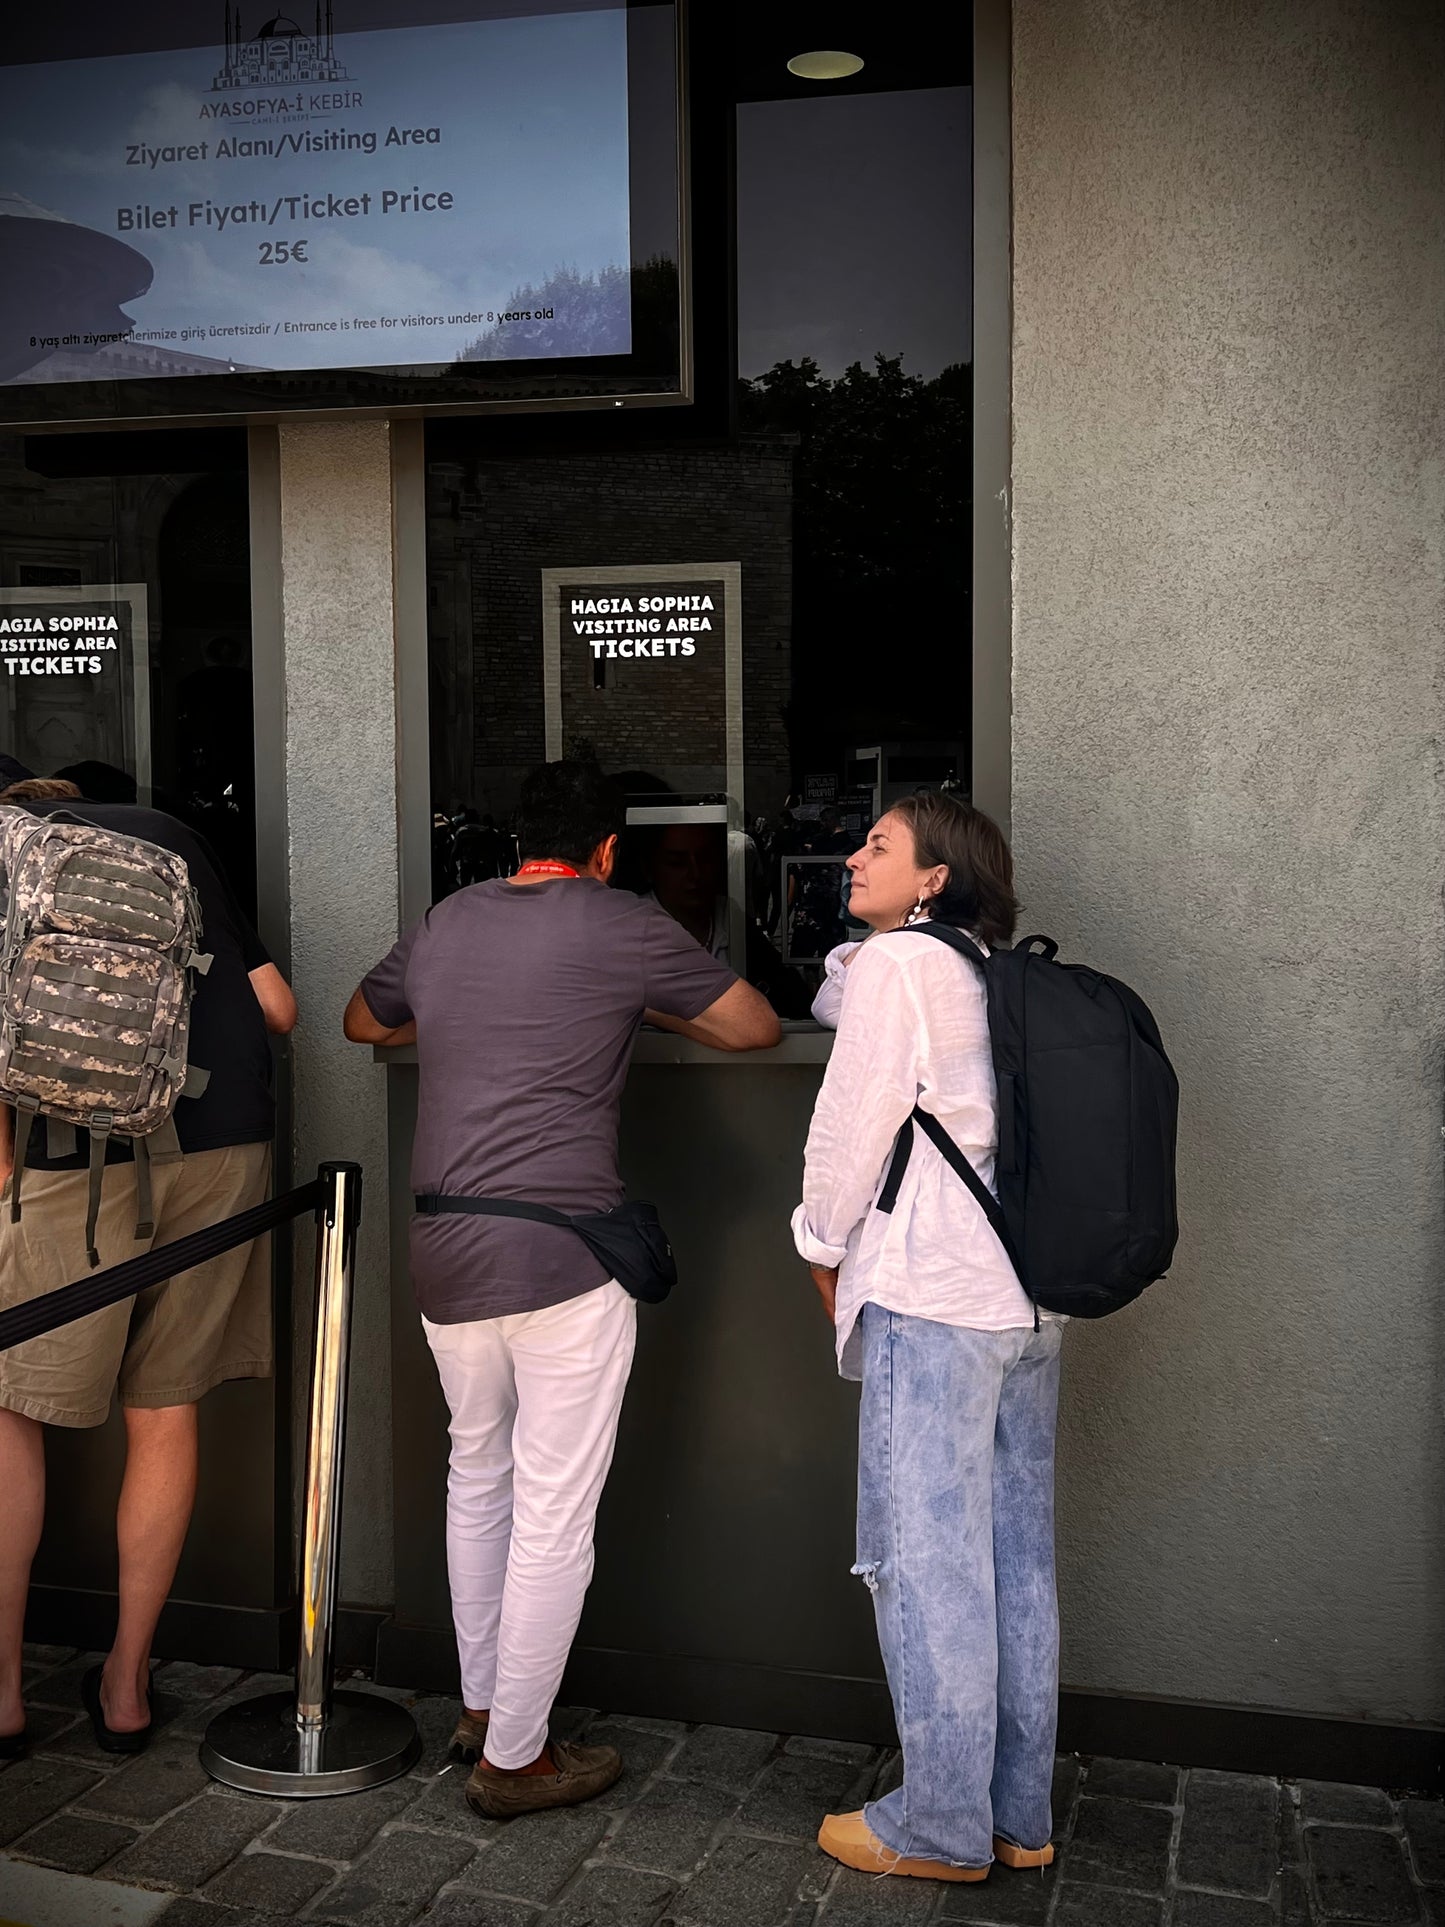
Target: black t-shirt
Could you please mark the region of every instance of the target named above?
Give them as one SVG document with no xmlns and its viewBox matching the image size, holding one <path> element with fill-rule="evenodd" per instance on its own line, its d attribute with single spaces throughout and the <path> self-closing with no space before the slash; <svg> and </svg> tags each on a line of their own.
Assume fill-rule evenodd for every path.
<svg viewBox="0 0 1445 1927">
<path fill-rule="evenodd" d="M 271 1048 L 262 1012 L 248 974 L 271 961 L 262 941 L 240 909 L 209 846 L 182 822 L 161 812 L 130 805 L 59 801 L 25 806 L 38 816 L 73 813 L 100 827 L 161 846 L 185 860 L 202 915 L 201 948 L 214 956 L 208 975 L 194 979 L 188 1061 L 211 1072 L 210 1082 L 201 1097 L 179 1099 L 174 1115 L 182 1150 L 192 1152 L 270 1140 L 274 1130 Z M 77 1156 L 53 1161 L 47 1155 L 43 1120 L 34 1129 L 26 1165 L 41 1169 L 71 1169 L 88 1162 L 88 1143 L 82 1132 Z M 131 1158 L 130 1141 L 114 1137 L 106 1149 L 109 1162 Z"/>
</svg>

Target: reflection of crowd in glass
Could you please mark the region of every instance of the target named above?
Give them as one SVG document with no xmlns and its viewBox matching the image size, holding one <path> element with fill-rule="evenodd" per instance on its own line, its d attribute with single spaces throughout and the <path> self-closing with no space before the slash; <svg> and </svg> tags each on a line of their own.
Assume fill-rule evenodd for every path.
<svg viewBox="0 0 1445 1927">
<path fill-rule="evenodd" d="M 846 858 L 862 839 L 843 827 L 839 811 L 829 803 L 810 815 L 796 798 L 774 816 L 748 817 L 744 831 L 727 832 L 721 824 L 684 821 L 633 828 L 624 839 L 615 883 L 654 899 L 719 961 L 732 963 L 786 1017 L 807 1017 L 813 987 L 805 978 L 809 959 L 821 959 L 848 935 Z M 438 900 L 468 885 L 515 874 L 520 862 L 515 827 L 456 799 L 432 819 L 433 897 Z M 729 908 L 729 850 L 740 851 L 744 883 L 746 960 L 732 959 Z M 626 789 L 659 804 L 677 800 L 660 780 L 645 772 L 630 772 L 620 780 Z M 830 862 L 789 863 L 796 858 L 831 858 Z"/>
<path fill-rule="evenodd" d="M 759 896 L 762 925 L 771 938 L 783 930 L 788 959 L 820 958 L 845 938 L 848 877 L 843 861 L 863 840 L 843 827 L 839 811 L 831 804 L 823 805 L 814 819 L 798 815 L 798 806 L 791 801 L 775 818 L 758 818 L 752 831 L 764 884 Z M 834 858 L 832 863 L 807 862 L 790 865 L 789 858 Z"/>
<path fill-rule="evenodd" d="M 439 899 L 460 888 L 497 877 L 514 876 L 520 862 L 514 830 L 509 826 L 498 826 L 491 814 L 480 814 L 470 806 L 454 803 L 449 811 L 434 813 L 432 824 L 433 898 Z"/>
</svg>

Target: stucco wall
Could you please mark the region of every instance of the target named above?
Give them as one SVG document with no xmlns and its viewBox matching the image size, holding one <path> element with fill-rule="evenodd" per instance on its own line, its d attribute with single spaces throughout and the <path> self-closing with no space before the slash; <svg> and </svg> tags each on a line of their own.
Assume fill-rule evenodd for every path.
<svg viewBox="0 0 1445 1927">
<path fill-rule="evenodd" d="M 1014 10 L 1014 828 L 1029 923 L 1136 984 L 1155 1007 L 1182 1079 L 1182 1246 L 1174 1274 L 1128 1314 L 1068 1337 L 1060 1503 L 1066 1680 L 1074 1685 L 1396 1720 L 1445 1716 L 1442 1143 L 1442 527 L 1442 130 L 1445 18 L 1429 1 L 1018 0 Z"/>
<path fill-rule="evenodd" d="M 364 1197 L 354 1314 L 341 1563 L 341 1596 L 351 1603 L 389 1605 L 392 1594 L 390 1374 L 387 1140 L 383 1075 L 366 1052 L 341 1037 L 341 1014 L 360 977 L 395 940 L 399 920 L 390 443 L 385 421 L 284 425 L 280 431 L 282 588 L 286 675 L 286 775 L 293 979 L 302 1015 L 294 1043 L 294 1162 L 301 1181 L 324 1159 L 352 1158 L 364 1164 Z M 308 1222 L 298 1240 L 295 1392 L 298 1427 L 306 1421 L 313 1236 Z"/>
</svg>

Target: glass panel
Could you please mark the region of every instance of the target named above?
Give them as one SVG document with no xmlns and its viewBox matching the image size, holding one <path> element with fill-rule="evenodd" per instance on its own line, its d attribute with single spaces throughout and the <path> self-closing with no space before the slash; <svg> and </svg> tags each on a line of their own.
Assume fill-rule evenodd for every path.
<svg viewBox="0 0 1445 1927">
<path fill-rule="evenodd" d="M 248 508 L 244 437 L 237 435 L 229 468 L 149 474 L 45 473 L 107 459 L 92 443 L 0 437 L 0 662 L 4 663 L 0 740 L 7 782 L 20 774 L 72 777 L 91 800 L 137 800 L 166 810 L 197 828 L 210 841 L 248 912 L 255 915 L 255 816 Z"/>
<path fill-rule="evenodd" d="M 805 1018 L 828 950 L 851 933 L 845 860 L 889 801 L 916 788 L 970 783 L 970 96 L 967 87 L 934 87 L 745 103 L 737 107 L 738 354 L 735 433 L 684 437 L 666 423 L 623 440 L 605 423 L 579 424 L 566 442 L 520 424 L 482 444 L 434 439 L 428 486 L 436 890 L 440 893 L 515 861 L 508 828 L 522 775 L 538 760 L 587 746 L 625 783 L 632 805 L 618 883 L 653 893 L 702 942 L 746 972 L 789 1018 Z"/>
</svg>

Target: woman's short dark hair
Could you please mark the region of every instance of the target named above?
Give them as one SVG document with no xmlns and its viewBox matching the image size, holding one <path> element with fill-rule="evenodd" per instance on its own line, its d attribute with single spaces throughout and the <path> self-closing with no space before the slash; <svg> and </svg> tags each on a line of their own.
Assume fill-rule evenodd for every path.
<svg viewBox="0 0 1445 1927">
<path fill-rule="evenodd" d="M 520 851 L 524 860 L 553 858 L 584 867 L 602 842 L 625 827 L 626 808 L 623 794 L 593 759 L 573 757 L 537 766 L 524 780 L 520 794 L 517 829 Z"/>
<path fill-rule="evenodd" d="M 928 902 L 929 913 L 940 921 L 976 932 L 989 946 L 1005 943 L 1013 936 L 1018 914 L 1011 852 L 1007 841 L 992 819 L 955 795 L 938 792 L 922 792 L 896 801 L 888 811 L 908 824 L 919 868 L 946 865 L 949 874 L 942 890 Z"/>
</svg>

